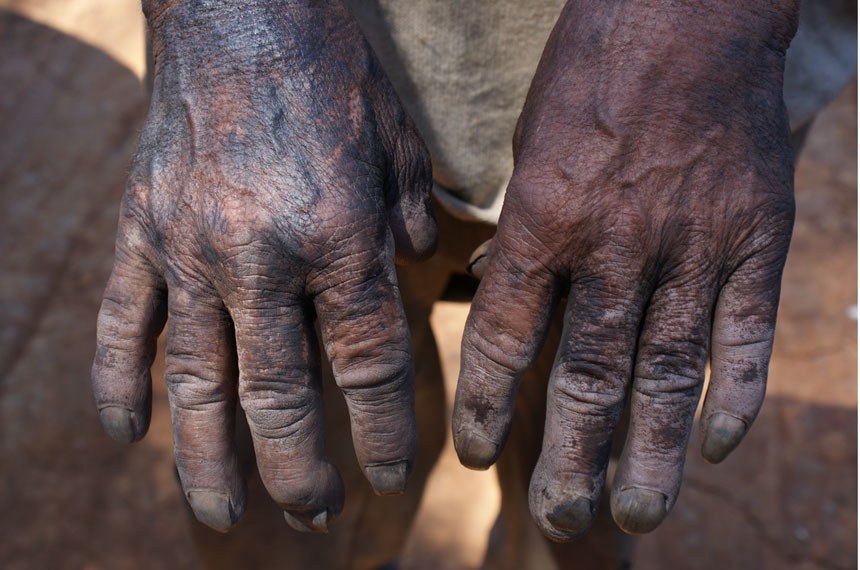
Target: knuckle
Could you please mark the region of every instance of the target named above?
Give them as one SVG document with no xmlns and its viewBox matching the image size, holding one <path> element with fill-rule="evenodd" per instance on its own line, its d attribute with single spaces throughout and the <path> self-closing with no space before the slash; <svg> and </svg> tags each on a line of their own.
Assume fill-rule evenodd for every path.
<svg viewBox="0 0 860 570">
<path fill-rule="evenodd" d="M 173 405 L 177 408 L 187 411 L 199 412 L 220 411 L 229 398 L 228 394 L 224 393 L 218 385 L 212 386 L 209 381 L 203 381 L 199 376 L 183 373 L 165 374 L 165 380 Z M 223 417 L 225 422 L 229 418 Z"/>
<path fill-rule="evenodd" d="M 209 365 L 204 354 L 200 354 L 192 347 L 184 347 L 180 348 L 169 342 L 166 356 L 165 369 L 165 381 L 172 394 L 183 401 L 207 401 L 211 398 L 219 398 L 223 401 L 227 395 L 227 388 L 222 381 L 220 371 Z"/>
<path fill-rule="evenodd" d="M 731 225 L 732 230 L 738 233 L 729 237 L 728 242 L 733 245 L 734 259 L 741 262 L 745 261 L 759 267 L 781 268 L 787 254 L 793 230 L 795 214 L 794 196 L 770 196 L 758 203 L 754 202 L 735 215 L 745 219 L 747 223 Z"/>
<path fill-rule="evenodd" d="M 585 413 L 605 415 L 618 413 L 625 401 L 625 391 L 629 374 L 624 363 L 619 361 L 624 359 L 576 351 L 561 359 L 554 374 L 555 379 L 554 386 L 557 393 L 563 400 L 563 406 Z"/>
<path fill-rule="evenodd" d="M 380 261 L 389 257 L 393 258 L 393 243 L 389 243 L 389 230 L 387 214 L 382 204 L 372 204 L 359 200 L 357 204 L 349 205 L 355 200 L 347 199 L 347 204 L 339 204 L 335 210 L 320 217 L 320 221 L 302 235 L 301 251 L 304 261 L 317 274 L 329 276 L 335 271 L 344 274 L 367 272 L 367 267 L 376 270 L 381 265 Z"/>
<path fill-rule="evenodd" d="M 628 205 L 618 211 L 605 215 L 604 227 L 597 226 L 590 231 L 584 232 L 580 246 L 587 252 L 584 266 L 616 293 L 626 291 L 631 284 L 640 281 L 653 260 L 652 248 L 639 211 L 633 211 Z"/>
<path fill-rule="evenodd" d="M 639 392 L 660 397 L 691 397 L 697 394 L 704 380 L 710 340 L 710 313 L 706 313 L 699 307 L 706 306 L 710 295 L 691 294 L 688 289 L 668 288 L 659 292 L 645 329 L 640 338 L 635 371 L 636 387 Z M 678 307 L 669 312 L 666 307 Z"/>
<path fill-rule="evenodd" d="M 690 396 L 697 394 L 704 380 L 706 354 L 706 348 L 700 343 L 687 343 L 679 346 L 664 346 L 657 349 L 645 349 L 639 358 L 635 372 L 637 390 L 641 393 L 658 397 L 665 397 L 669 395 Z"/>
<path fill-rule="evenodd" d="M 773 347 L 774 338 L 771 331 L 764 334 L 751 337 L 729 331 L 715 331 L 713 342 L 712 352 L 721 358 L 735 360 L 743 359 L 750 360 L 765 358 L 769 358 Z"/>
<path fill-rule="evenodd" d="M 369 238 L 375 243 L 381 243 L 382 232 L 387 230 L 387 214 L 381 201 L 369 199 L 361 196 L 356 196 L 356 192 L 350 192 L 341 202 L 339 206 L 320 219 L 319 224 L 311 237 L 321 240 L 330 240 L 336 243 L 356 243 L 363 239 Z"/>
<path fill-rule="evenodd" d="M 163 206 L 164 198 L 149 183 L 144 181 L 142 177 L 132 175 L 127 182 L 120 205 L 120 216 L 118 237 L 122 237 L 127 244 L 133 249 L 137 248 L 143 251 L 148 251 L 149 247 L 143 247 L 144 243 L 154 245 L 159 243 L 165 236 L 167 227 L 166 214 L 170 209 Z"/>
<path fill-rule="evenodd" d="M 164 375 L 164 379 L 170 399 L 172 407 L 182 410 L 196 412 L 220 411 L 225 403 L 233 399 L 226 386 L 220 381 L 207 377 L 211 375 L 201 371 L 193 365 L 178 365 L 174 362 L 169 365 Z"/>
<path fill-rule="evenodd" d="M 251 429 L 256 436 L 266 439 L 287 439 L 306 435 L 315 428 L 309 418 L 318 404 L 318 395 L 307 386 L 293 385 L 286 391 L 281 380 L 244 380 L 240 381 L 239 400 L 248 418 Z"/>
<path fill-rule="evenodd" d="M 525 370 L 531 362 L 536 343 L 525 341 L 518 335 L 503 327 L 494 328 L 489 321 L 482 321 L 467 328 L 463 348 L 463 361 L 472 371 L 483 371 L 488 377 L 507 376 L 520 373 Z"/>
<path fill-rule="evenodd" d="M 505 207 L 519 224 L 534 231 L 549 230 L 548 233 L 566 223 L 565 216 L 560 214 L 558 206 L 561 196 L 554 196 L 554 188 L 558 186 L 557 182 L 550 180 L 538 169 L 526 167 L 519 167 L 515 171 L 507 188 L 506 195 Z"/>
<path fill-rule="evenodd" d="M 607 268 L 599 274 L 578 280 L 572 288 L 571 294 L 573 306 L 567 317 L 568 323 L 572 330 L 572 347 L 578 344 L 600 352 L 622 347 L 626 350 L 632 350 L 644 303 L 641 291 L 642 285 L 631 281 L 631 276 L 624 272 Z"/>
<path fill-rule="evenodd" d="M 762 220 L 755 224 L 753 233 L 750 240 L 750 248 L 754 251 L 773 251 L 780 253 L 787 251 L 790 241 L 794 223 L 794 212 L 792 207 L 791 212 L 783 211 L 771 212 Z"/>
<path fill-rule="evenodd" d="M 117 259 L 128 261 L 143 259 L 150 260 L 152 256 L 153 244 L 157 243 L 157 230 L 149 213 L 144 209 L 134 204 L 130 204 L 128 200 L 124 198 L 122 203 L 116 241 L 116 253 Z"/>
<path fill-rule="evenodd" d="M 340 387 L 346 392 L 360 397 L 363 393 L 367 397 L 374 398 L 387 394 L 398 393 L 408 389 L 411 385 L 412 371 L 410 353 L 399 352 L 391 352 L 383 357 L 369 358 L 333 359 L 332 363 Z"/>
<path fill-rule="evenodd" d="M 125 215 L 137 215 L 148 212 L 151 194 L 151 189 L 148 185 L 143 183 L 138 179 L 134 177 L 130 177 L 126 184 L 125 190 L 121 202 L 121 212 Z"/>
<path fill-rule="evenodd" d="M 275 233 L 275 228 L 272 218 L 263 209 L 250 206 L 234 198 L 225 198 L 219 207 L 209 209 L 203 217 L 203 232 L 209 245 L 213 250 L 226 257 L 237 255 L 246 255 L 262 245 Z"/>
<path fill-rule="evenodd" d="M 354 244 L 335 254 L 330 254 L 323 267 L 314 275 L 320 279 L 316 285 L 323 289 L 332 288 L 340 298 L 336 305 L 348 307 L 348 316 L 352 318 L 371 317 L 374 311 L 385 304 L 397 287 L 397 281 L 393 264 L 370 242 Z"/>
</svg>

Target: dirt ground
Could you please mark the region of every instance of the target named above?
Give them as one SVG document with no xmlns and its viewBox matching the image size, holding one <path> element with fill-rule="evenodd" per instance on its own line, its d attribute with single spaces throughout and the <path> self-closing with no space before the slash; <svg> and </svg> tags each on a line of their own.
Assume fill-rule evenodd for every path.
<svg viewBox="0 0 860 570">
<path fill-rule="evenodd" d="M 0 323 L 0 569 L 191 569 L 197 567 L 172 466 L 170 427 L 164 388 L 158 383 L 152 428 L 146 440 L 129 448 L 113 444 L 101 433 L 89 389 L 89 368 L 94 348 L 95 316 L 110 267 L 118 200 L 146 105 L 140 80 L 144 67 L 144 38 L 137 0 L 0 0 Z M 725 464 L 710 467 L 699 457 L 697 435 L 691 443 L 684 489 L 667 523 L 639 542 L 636 569 L 851 569 L 857 562 L 857 92 L 853 84 L 818 118 L 797 171 L 798 218 L 786 272 L 768 399 L 749 438 Z M 460 467 L 449 443 L 432 479 L 401 565 L 407 569 L 464 569 L 478 567 L 499 500 L 493 472 L 473 473 Z M 441 302 L 433 313 L 449 391 L 456 380 L 460 334 L 468 306 Z"/>
</svg>

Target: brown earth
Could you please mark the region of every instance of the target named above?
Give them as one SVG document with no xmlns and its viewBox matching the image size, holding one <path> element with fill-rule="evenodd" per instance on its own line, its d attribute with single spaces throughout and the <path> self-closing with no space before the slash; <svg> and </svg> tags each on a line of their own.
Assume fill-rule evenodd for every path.
<svg viewBox="0 0 860 570">
<path fill-rule="evenodd" d="M 89 393 L 89 368 L 94 348 L 95 315 L 110 266 L 118 199 L 146 104 L 141 84 L 144 38 L 136 0 L 0 0 L 0 337 L 0 569 L 195 569 L 187 524 L 171 466 L 171 442 L 164 388 L 158 384 L 152 430 L 143 442 L 127 449 L 103 437 Z M 848 569 L 857 567 L 857 307 L 857 92 L 855 83 L 816 122 L 797 172 L 798 220 L 787 267 L 768 400 L 746 443 L 722 466 L 709 466 L 699 457 L 697 441 L 692 442 L 684 488 L 673 513 L 660 529 L 640 541 L 637 569 Z M 472 569 L 479 564 L 499 499 L 492 472 L 474 473 L 460 467 L 449 443 L 432 479 L 403 561 L 404 569 Z M 442 349 L 448 389 L 452 389 L 458 366 L 459 337 L 468 306 L 441 302 L 432 316 Z"/>
</svg>

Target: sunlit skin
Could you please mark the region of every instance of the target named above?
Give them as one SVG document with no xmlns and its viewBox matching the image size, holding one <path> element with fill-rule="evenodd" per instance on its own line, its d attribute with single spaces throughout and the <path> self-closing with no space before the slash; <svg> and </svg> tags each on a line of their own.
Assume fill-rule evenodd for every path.
<svg viewBox="0 0 860 570">
<path fill-rule="evenodd" d="M 402 492 L 415 455 L 411 349 L 394 265 L 431 256 L 437 234 L 430 208 L 431 169 L 427 152 L 356 24 L 339 1 L 145 1 L 155 63 L 154 96 L 122 204 L 114 269 L 101 307 L 93 384 L 104 428 L 117 440 L 131 442 L 145 436 L 150 414 L 150 374 L 156 339 L 169 316 L 166 365 L 178 472 L 197 519 L 218 530 L 229 530 L 245 510 L 245 487 L 233 444 L 235 405 L 241 405 L 248 418 L 262 480 L 294 529 L 324 532 L 343 506 L 343 483 L 325 454 L 315 320 L 338 384 L 348 400 L 357 459 L 378 494 Z M 453 418 L 454 442 L 463 465 L 485 469 L 498 458 L 510 427 L 518 380 L 539 352 L 554 310 L 566 298 L 565 329 L 549 385 L 543 449 L 529 487 L 532 516 L 546 537 L 564 542 L 587 530 L 604 485 L 609 443 L 626 401 L 632 409 L 628 438 L 612 487 L 614 518 L 626 532 L 649 532 L 665 518 L 679 492 L 685 452 L 709 356 L 713 372 L 702 415 L 704 458 L 718 463 L 736 447 L 754 420 L 763 399 L 781 279 L 794 216 L 790 133 L 781 94 L 785 52 L 796 28 L 796 2 L 569 1 L 559 18 L 537 70 L 513 140 L 515 167 L 495 239 L 481 262 L 482 278 L 465 331 L 461 372 Z"/>
</svg>

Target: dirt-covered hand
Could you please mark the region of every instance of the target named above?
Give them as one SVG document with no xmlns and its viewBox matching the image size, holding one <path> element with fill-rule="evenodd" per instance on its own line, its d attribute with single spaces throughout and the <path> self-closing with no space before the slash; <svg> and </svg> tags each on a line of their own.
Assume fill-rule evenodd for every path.
<svg viewBox="0 0 860 570">
<path fill-rule="evenodd" d="M 605 482 L 611 438 L 627 401 L 631 409 L 629 432 L 612 487 L 611 505 L 616 522 L 627 532 L 649 532 L 662 521 L 678 496 L 686 448 L 710 355 L 712 375 L 701 418 L 704 457 L 713 463 L 723 460 L 746 434 L 762 403 L 774 332 L 781 277 L 794 217 L 792 152 L 781 88 L 785 53 L 796 26 L 796 6 L 791 2 L 691 2 L 676 0 L 595 3 L 570 0 L 552 34 L 530 89 L 514 140 L 515 170 L 466 328 L 453 425 L 456 448 L 464 465 L 485 469 L 498 458 L 510 427 L 519 379 L 538 353 L 558 303 L 567 296 L 563 333 L 548 387 L 542 452 L 530 481 L 530 507 L 537 524 L 550 539 L 567 540 L 588 529 Z"/>
<path fill-rule="evenodd" d="M 320 387 L 320 356 L 313 320 L 318 319 L 324 349 L 349 406 L 356 455 L 376 493 L 401 493 L 416 450 L 410 341 L 395 275 L 395 261 L 430 256 L 437 233 L 429 206 L 431 175 L 428 154 L 355 22 L 339 1 L 154 0 L 145 4 L 155 63 L 154 93 L 122 204 L 114 267 L 99 315 L 98 346 L 93 372 L 95 397 L 105 430 L 117 440 L 131 442 L 143 437 L 150 421 L 150 370 L 158 335 L 169 316 L 165 372 L 174 429 L 175 457 L 182 486 L 198 519 L 219 531 L 233 526 L 245 508 L 245 486 L 234 446 L 235 407 L 238 401 L 247 416 L 263 483 L 295 529 L 324 531 L 343 506 L 343 483 L 325 454 Z"/>
</svg>

